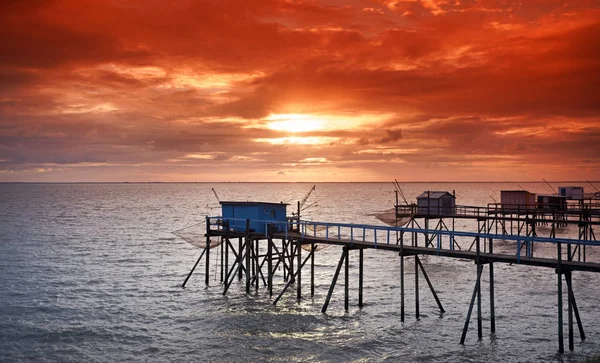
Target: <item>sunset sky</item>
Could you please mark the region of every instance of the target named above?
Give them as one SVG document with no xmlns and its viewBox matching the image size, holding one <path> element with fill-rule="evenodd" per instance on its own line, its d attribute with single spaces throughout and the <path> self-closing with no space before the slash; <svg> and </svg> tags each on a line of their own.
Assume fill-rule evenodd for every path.
<svg viewBox="0 0 600 363">
<path fill-rule="evenodd" d="M 238 0 L 176 1 L 154 0 L 3 0 L 0 4 L 0 181 L 391 181 L 449 181 L 600 180 L 600 0 Z"/>
</svg>

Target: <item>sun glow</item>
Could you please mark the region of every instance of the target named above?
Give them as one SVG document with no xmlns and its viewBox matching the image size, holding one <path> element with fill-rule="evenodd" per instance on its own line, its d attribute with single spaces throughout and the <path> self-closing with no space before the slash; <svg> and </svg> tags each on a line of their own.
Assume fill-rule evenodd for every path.
<svg viewBox="0 0 600 363">
<path fill-rule="evenodd" d="M 276 114 L 268 117 L 267 120 L 270 121 L 267 125 L 268 128 L 273 130 L 294 133 L 300 133 L 321 130 L 325 128 L 325 122 L 310 115 L 294 114 Z"/>
<path fill-rule="evenodd" d="M 328 144 L 339 141 L 339 138 L 333 137 L 302 137 L 290 136 L 292 137 L 274 138 L 261 138 L 255 139 L 256 142 L 263 143 L 269 143 L 275 145 L 295 144 L 298 145 L 321 145 Z"/>
</svg>

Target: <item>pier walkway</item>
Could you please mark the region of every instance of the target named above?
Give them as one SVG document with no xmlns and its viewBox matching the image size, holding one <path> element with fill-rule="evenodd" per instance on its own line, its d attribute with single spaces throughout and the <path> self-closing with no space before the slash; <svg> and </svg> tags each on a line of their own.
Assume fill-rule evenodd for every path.
<svg viewBox="0 0 600 363">
<path fill-rule="evenodd" d="M 482 339 L 481 279 L 485 266 L 489 272 L 489 307 L 491 331 L 495 332 L 494 264 L 501 263 L 532 266 L 552 269 L 557 276 L 557 303 L 559 352 L 564 352 L 563 319 L 563 280 L 567 286 L 568 339 L 569 349 L 574 350 L 574 326 L 576 322 L 582 341 L 585 335 L 572 284 L 572 273 L 579 271 L 600 273 L 600 242 L 595 239 L 594 229 L 600 222 L 590 220 L 586 221 L 585 233 L 579 233 L 577 238 L 557 238 L 553 232 L 550 237 L 540 237 L 534 233 L 516 234 L 508 233 L 502 228 L 503 233 L 493 233 L 487 217 L 478 216 L 478 231 L 459 231 L 441 227 L 442 222 L 435 228 L 396 227 L 373 225 L 292 220 L 285 222 L 262 221 L 215 217 L 206 217 L 206 246 L 183 285 L 184 286 L 205 255 L 205 283 L 209 285 L 211 243 L 220 246 L 220 273 L 225 295 L 236 278 L 241 281 L 245 278 L 247 293 L 253 287 L 258 290 L 261 281 L 273 297 L 273 277 L 282 269 L 285 285 L 272 303 L 277 303 L 291 286 L 295 285 L 298 300 L 302 298 L 302 275 L 310 274 L 310 292 L 314 296 L 315 254 L 322 246 L 337 245 L 342 247 L 342 252 L 327 295 L 322 311 L 326 312 L 341 271 L 344 266 L 345 290 L 345 308 L 348 309 L 349 250 L 359 251 L 359 307 L 363 306 L 363 250 L 368 249 L 395 252 L 400 258 L 401 321 L 405 320 L 405 258 L 414 259 L 415 289 L 415 316 L 419 318 L 419 281 L 421 272 L 442 313 L 444 308 L 419 257 L 425 255 L 473 261 L 476 266 L 476 281 L 465 321 L 460 343 L 464 344 L 474 307 L 477 306 L 477 323 L 478 339 Z M 255 233 L 249 226 L 264 223 L 265 233 Z M 247 228 L 229 228 L 230 224 Z M 309 273 L 302 271 L 310 267 Z"/>
</svg>

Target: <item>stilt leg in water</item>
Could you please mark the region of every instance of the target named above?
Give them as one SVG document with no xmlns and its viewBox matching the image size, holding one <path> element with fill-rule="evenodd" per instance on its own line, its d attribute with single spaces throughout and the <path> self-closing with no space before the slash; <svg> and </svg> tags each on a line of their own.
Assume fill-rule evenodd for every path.
<svg viewBox="0 0 600 363">
<path fill-rule="evenodd" d="M 462 334 L 460 344 L 463 345 L 465 341 L 471 316 L 477 293 L 479 291 L 479 287 L 481 279 L 481 275 L 483 271 L 483 265 L 478 265 L 478 270 L 476 284 L 473 292 L 472 297 L 469 308 Z"/>
<path fill-rule="evenodd" d="M 363 250 L 362 247 L 359 251 L 359 301 L 358 305 L 361 309 L 363 306 Z"/>
<path fill-rule="evenodd" d="M 405 322 L 405 297 L 404 276 L 404 256 L 400 254 L 400 273 L 401 303 L 401 322 Z"/>
</svg>

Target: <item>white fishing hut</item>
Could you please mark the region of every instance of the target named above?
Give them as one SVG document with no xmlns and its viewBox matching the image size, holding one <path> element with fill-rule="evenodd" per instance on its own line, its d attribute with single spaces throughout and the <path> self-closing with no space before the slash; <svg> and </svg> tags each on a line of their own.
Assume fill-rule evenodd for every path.
<svg viewBox="0 0 600 363">
<path fill-rule="evenodd" d="M 584 199 L 584 188 L 580 186 L 559 186 L 558 190 L 558 194 L 563 197 L 566 197 L 567 200 L 580 200 Z"/>
</svg>

